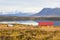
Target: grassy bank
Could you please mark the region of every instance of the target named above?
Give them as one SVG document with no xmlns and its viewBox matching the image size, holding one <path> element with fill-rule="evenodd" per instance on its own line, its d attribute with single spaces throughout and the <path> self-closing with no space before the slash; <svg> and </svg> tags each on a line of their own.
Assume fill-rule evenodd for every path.
<svg viewBox="0 0 60 40">
<path fill-rule="evenodd" d="M 30 25 L 32 26 L 26 25 L 24 25 L 20 26 L 22 25 L 18 26 L 19 25 L 12 27 L 0 27 L 0 40 L 60 40 L 60 27 L 54 27 L 53 26 L 51 27 L 46 26 L 48 27 L 45 26 L 45 27 L 34 26 Z"/>
</svg>

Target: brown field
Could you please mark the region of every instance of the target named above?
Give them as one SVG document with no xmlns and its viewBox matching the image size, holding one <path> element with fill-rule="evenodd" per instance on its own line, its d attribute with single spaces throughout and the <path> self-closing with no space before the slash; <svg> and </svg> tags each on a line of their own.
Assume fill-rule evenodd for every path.
<svg viewBox="0 0 60 40">
<path fill-rule="evenodd" d="M 0 24 L 0 40 L 60 40 L 60 26 L 39 26 L 27 25 L 18 24 L 14 24 L 14 26 L 9 26 L 6 24 Z"/>
</svg>

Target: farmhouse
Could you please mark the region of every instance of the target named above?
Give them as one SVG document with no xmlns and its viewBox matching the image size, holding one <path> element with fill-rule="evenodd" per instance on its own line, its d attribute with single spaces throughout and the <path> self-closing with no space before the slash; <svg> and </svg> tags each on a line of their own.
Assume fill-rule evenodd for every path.
<svg viewBox="0 0 60 40">
<path fill-rule="evenodd" d="M 41 26 L 53 26 L 54 24 L 54 22 L 39 22 L 38 25 Z"/>
</svg>

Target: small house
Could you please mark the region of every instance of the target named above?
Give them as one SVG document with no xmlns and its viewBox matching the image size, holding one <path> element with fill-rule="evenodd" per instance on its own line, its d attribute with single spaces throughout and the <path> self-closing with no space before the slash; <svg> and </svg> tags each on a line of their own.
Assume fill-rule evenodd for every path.
<svg viewBox="0 0 60 40">
<path fill-rule="evenodd" d="M 41 26 L 53 26 L 54 24 L 54 22 L 39 22 L 38 25 Z"/>
</svg>

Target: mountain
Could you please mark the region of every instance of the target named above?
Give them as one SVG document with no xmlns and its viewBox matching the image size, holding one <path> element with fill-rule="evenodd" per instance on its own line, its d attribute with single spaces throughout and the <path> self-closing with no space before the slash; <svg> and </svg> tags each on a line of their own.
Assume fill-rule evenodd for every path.
<svg viewBox="0 0 60 40">
<path fill-rule="evenodd" d="M 39 12 L 31 16 L 43 17 L 60 17 L 60 8 L 43 8 L 42 11 Z"/>
<path fill-rule="evenodd" d="M 6 13 L 8 14 L 4 13 L 6 14 L 0 14 L 0 16 L 22 16 L 20 17 L 24 16 L 28 16 L 32 15 L 32 13 L 28 13 L 16 12 L 17 13 L 10 12 Z M 0 11 L 0 13 L 1 13 L 1 12 Z"/>
</svg>

